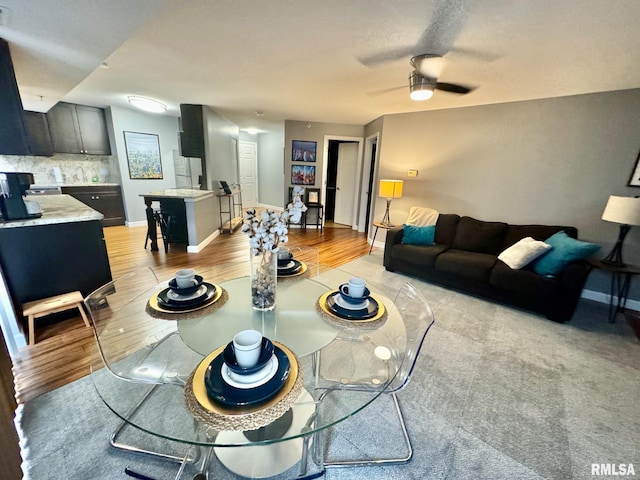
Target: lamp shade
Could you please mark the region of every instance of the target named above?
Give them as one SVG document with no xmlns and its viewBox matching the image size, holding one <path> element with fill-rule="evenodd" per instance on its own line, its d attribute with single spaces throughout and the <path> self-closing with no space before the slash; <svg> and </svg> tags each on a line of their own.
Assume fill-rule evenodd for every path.
<svg viewBox="0 0 640 480">
<path fill-rule="evenodd" d="M 403 189 L 403 181 L 397 180 L 381 179 L 379 185 L 379 197 L 388 198 L 390 199 L 395 198 L 401 198 Z"/>
<path fill-rule="evenodd" d="M 640 225 L 640 198 L 615 196 L 610 196 L 601 218 L 606 221 L 627 225 Z"/>
</svg>

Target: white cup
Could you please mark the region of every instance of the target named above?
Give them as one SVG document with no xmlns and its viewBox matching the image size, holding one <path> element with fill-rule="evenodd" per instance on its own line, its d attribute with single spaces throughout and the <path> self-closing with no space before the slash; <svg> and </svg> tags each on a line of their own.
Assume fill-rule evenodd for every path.
<svg viewBox="0 0 640 480">
<path fill-rule="evenodd" d="M 236 360 L 239 366 L 247 368 L 256 365 L 259 359 L 262 348 L 262 334 L 256 330 L 244 330 L 237 333 L 233 338 L 233 343 Z"/>
<path fill-rule="evenodd" d="M 182 269 L 177 271 L 175 275 L 176 285 L 180 288 L 186 288 L 194 286 L 196 284 L 195 273 L 195 269 Z"/>
<path fill-rule="evenodd" d="M 340 292 L 351 297 L 355 298 L 359 298 L 363 297 L 365 289 L 366 284 L 365 280 L 355 277 L 350 279 L 348 283 L 341 286 L 340 288 Z"/>
<path fill-rule="evenodd" d="M 278 260 L 287 260 L 291 258 L 291 254 L 290 251 L 288 247 L 280 247 L 278 253 Z"/>
</svg>

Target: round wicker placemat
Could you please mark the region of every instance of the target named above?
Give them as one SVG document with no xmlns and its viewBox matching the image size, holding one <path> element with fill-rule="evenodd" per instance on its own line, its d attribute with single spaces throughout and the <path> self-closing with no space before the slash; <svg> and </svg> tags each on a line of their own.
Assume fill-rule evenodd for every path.
<svg viewBox="0 0 640 480">
<path fill-rule="evenodd" d="M 301 267 L 299 271 L 295 273 L 288 275 L 278 275 L 277 279 L 279 280 L 277 281 L 285 281 L 294 279 L 295 280 L 308 276 L 308 268 L 305 262 L 300 261 L 301 265 Z"/>
<path fill-rule="evenodd" d="M 388 315 L 387 311 L 383 304 L 379 299 L 372 295 L 370 296 L 378 303 L 379 311 L 372 319 L 356 320 L 351 320 L 342 318 L 331 312 L 327 306 L 327 297 L 338 290 L 333 290 L 321 295 L 316 303 L 316 310 L 321 316 L 323 320 L 332 325 L 343 328 L 372 329 L 380 328 L 386 322 Z"/>
<path fill-rule="evenodd" d="M 293 352 L 278 342 L 273 343 L 285 352 L 291 363 L 291 368 L 289 377 L 278 394 L 271 399 L 259 404 L 244 407 L 231 407 L 216 403 L 208 398 L 204 384 L 204 373 L 215 357 L 223 353 L 224 347 L 221 347 L 206 357 L 191 374 L 184 388 L 184 395 L 187 408 L 194 417 L 218 430 L 232 430 L 241 431 L 254 430 L 268 425 L 282 416 L 289 410 L 298 398 L 303 388 L 303 378 L 297 358 Z"/>
<path fill-rule="evenodd" d="M 152 296 L 147 303 L 145 309 L 146 313 L 155 318 L 169 320 L 185 320 L 199 317 L 205 314 L 211 313 L 225 304 L 229 297 L 228 291 L 216 284 L 213 285 L 216 287 L 216 293 L 212 299 L 201 305 L 188 310 L 176 311 L 172 311 L 164 309 L 158 305 L 157 297 L 157 293 Z"/>
</svg>

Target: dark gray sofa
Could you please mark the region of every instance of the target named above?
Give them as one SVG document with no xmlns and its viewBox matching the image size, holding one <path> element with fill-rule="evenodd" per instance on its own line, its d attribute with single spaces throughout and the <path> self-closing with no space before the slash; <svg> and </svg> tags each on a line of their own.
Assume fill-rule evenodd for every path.
<svg viewBox="0 0 640 480">
<path fill-rule="evenodd" d="M 384 254 L 384 265 L 387 270 L 401 272 L 445 286 L 541 314 L 554 321 L 563 322 L 571 319 L 590 270 L 587 261 L 572 262 L 559 274 L 553 277 L 539 275 L 529 266 L 519 270 L 513 270 L 497 258 L 500 253 L 523 238 L 528 237 L 543 241 L 559 231 L 563 231 L 572 238 L 577 238 L 577 229 L 571 226 L 511 225 L 500 222 L 487 222 L 468 217 L 461 217 L 455 214 L 440 214 L 436 223 L 435 245 L 402 245 L 403 227 L 388 229 Z"/>
</svg>

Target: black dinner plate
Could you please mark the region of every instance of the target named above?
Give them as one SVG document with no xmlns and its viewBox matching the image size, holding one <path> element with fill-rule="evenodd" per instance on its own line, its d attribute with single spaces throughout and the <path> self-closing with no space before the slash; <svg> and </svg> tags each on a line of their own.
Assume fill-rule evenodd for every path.
<svg viewBox="0 0 640 480">
<path fill-rule="evenodd" d="M 277 263 L 278 261 L 278 267 L 281 268 L 287 265 L 293 258 L 292 254 L 288 254 L 290 255 L 286 258 L 282 259 L 278 258 Z"/>
<path fill-rule="evenodd" d="M 278 268 L 277 270 L 277 274 L 281 276 L 285 275 L 283 276 L 294 274 L 298 272 L 302 266 L 302 264 L 300 261 L 293 259 L 290 260 L 294 262 L 294 266 L 287 268 Z"/>
<path fill-rule="evenodd" d="M 164 289 L 158 293 L 158 305 L 163 308 L 178 311 L 198 306 L 212 299 L 216 293 L 216 286 L 207 282 L 202 282 L 207 288 L 205 293 L 197 298 L 187 301 L 183 301 L 177 302 L 168 298 L 166 293 L 172 289 L 168 288 Z"/>
<path fill-rule="evenodd" d="M 205 373 L 205 386 L 208 395 L 212 400 L 228 406 L 245 406 L 257 404 L 265 401 L 277 394 L 284 385 L 290 373 L 290 361 L 286 353 L 278 347 L 274 345 L 274 353 L 278 360 L 278 368 L 273 378 L 264 384 L 254 388 L 240 389 L 227 384 L 222 377 L 221 370 L 224 361 L 222 353 L 212 360 Z"/>
<path fill-rule="evenodd" d="M 237 362 L 233 345 L 233 341 L 228 343 L 223 352 L 223 359 L 227 366 L 231 371 L 240 375 L 249 375 L 257 372 L 266 365 L 266 363 L 270 360 L 274 350 L 274 344 L 267 338 L 263 336 L 262 343 L 262 349 L 257 364 L 250 367 L 241 367 Z"/>
<path fill-rule="evenodd" d="M 203 277 L 199 275 L 195 275 L 196 284 L 190 287 L 183 288 L 177 286 L 176 279 L 174 278 L 169 281 L 168 284 L 171 289 L 177 293 L 186 295 L 194 292 L 202 285 L 203 281 Z"/>
<path fill-rule="evenodd" d="M 355 310 L 346 309 L 336 304 L 335 297 L 341 293 L 337 291 L 328 295 L 326 302 L 327 308 L 338 317 L 349 320 L 364 320 L 372 318 L 376 316 L 379 310 L 379 306 L 376 300 L 372 297 L 368 297 L 368 304 L 367 308 Z"/>
</svg>

